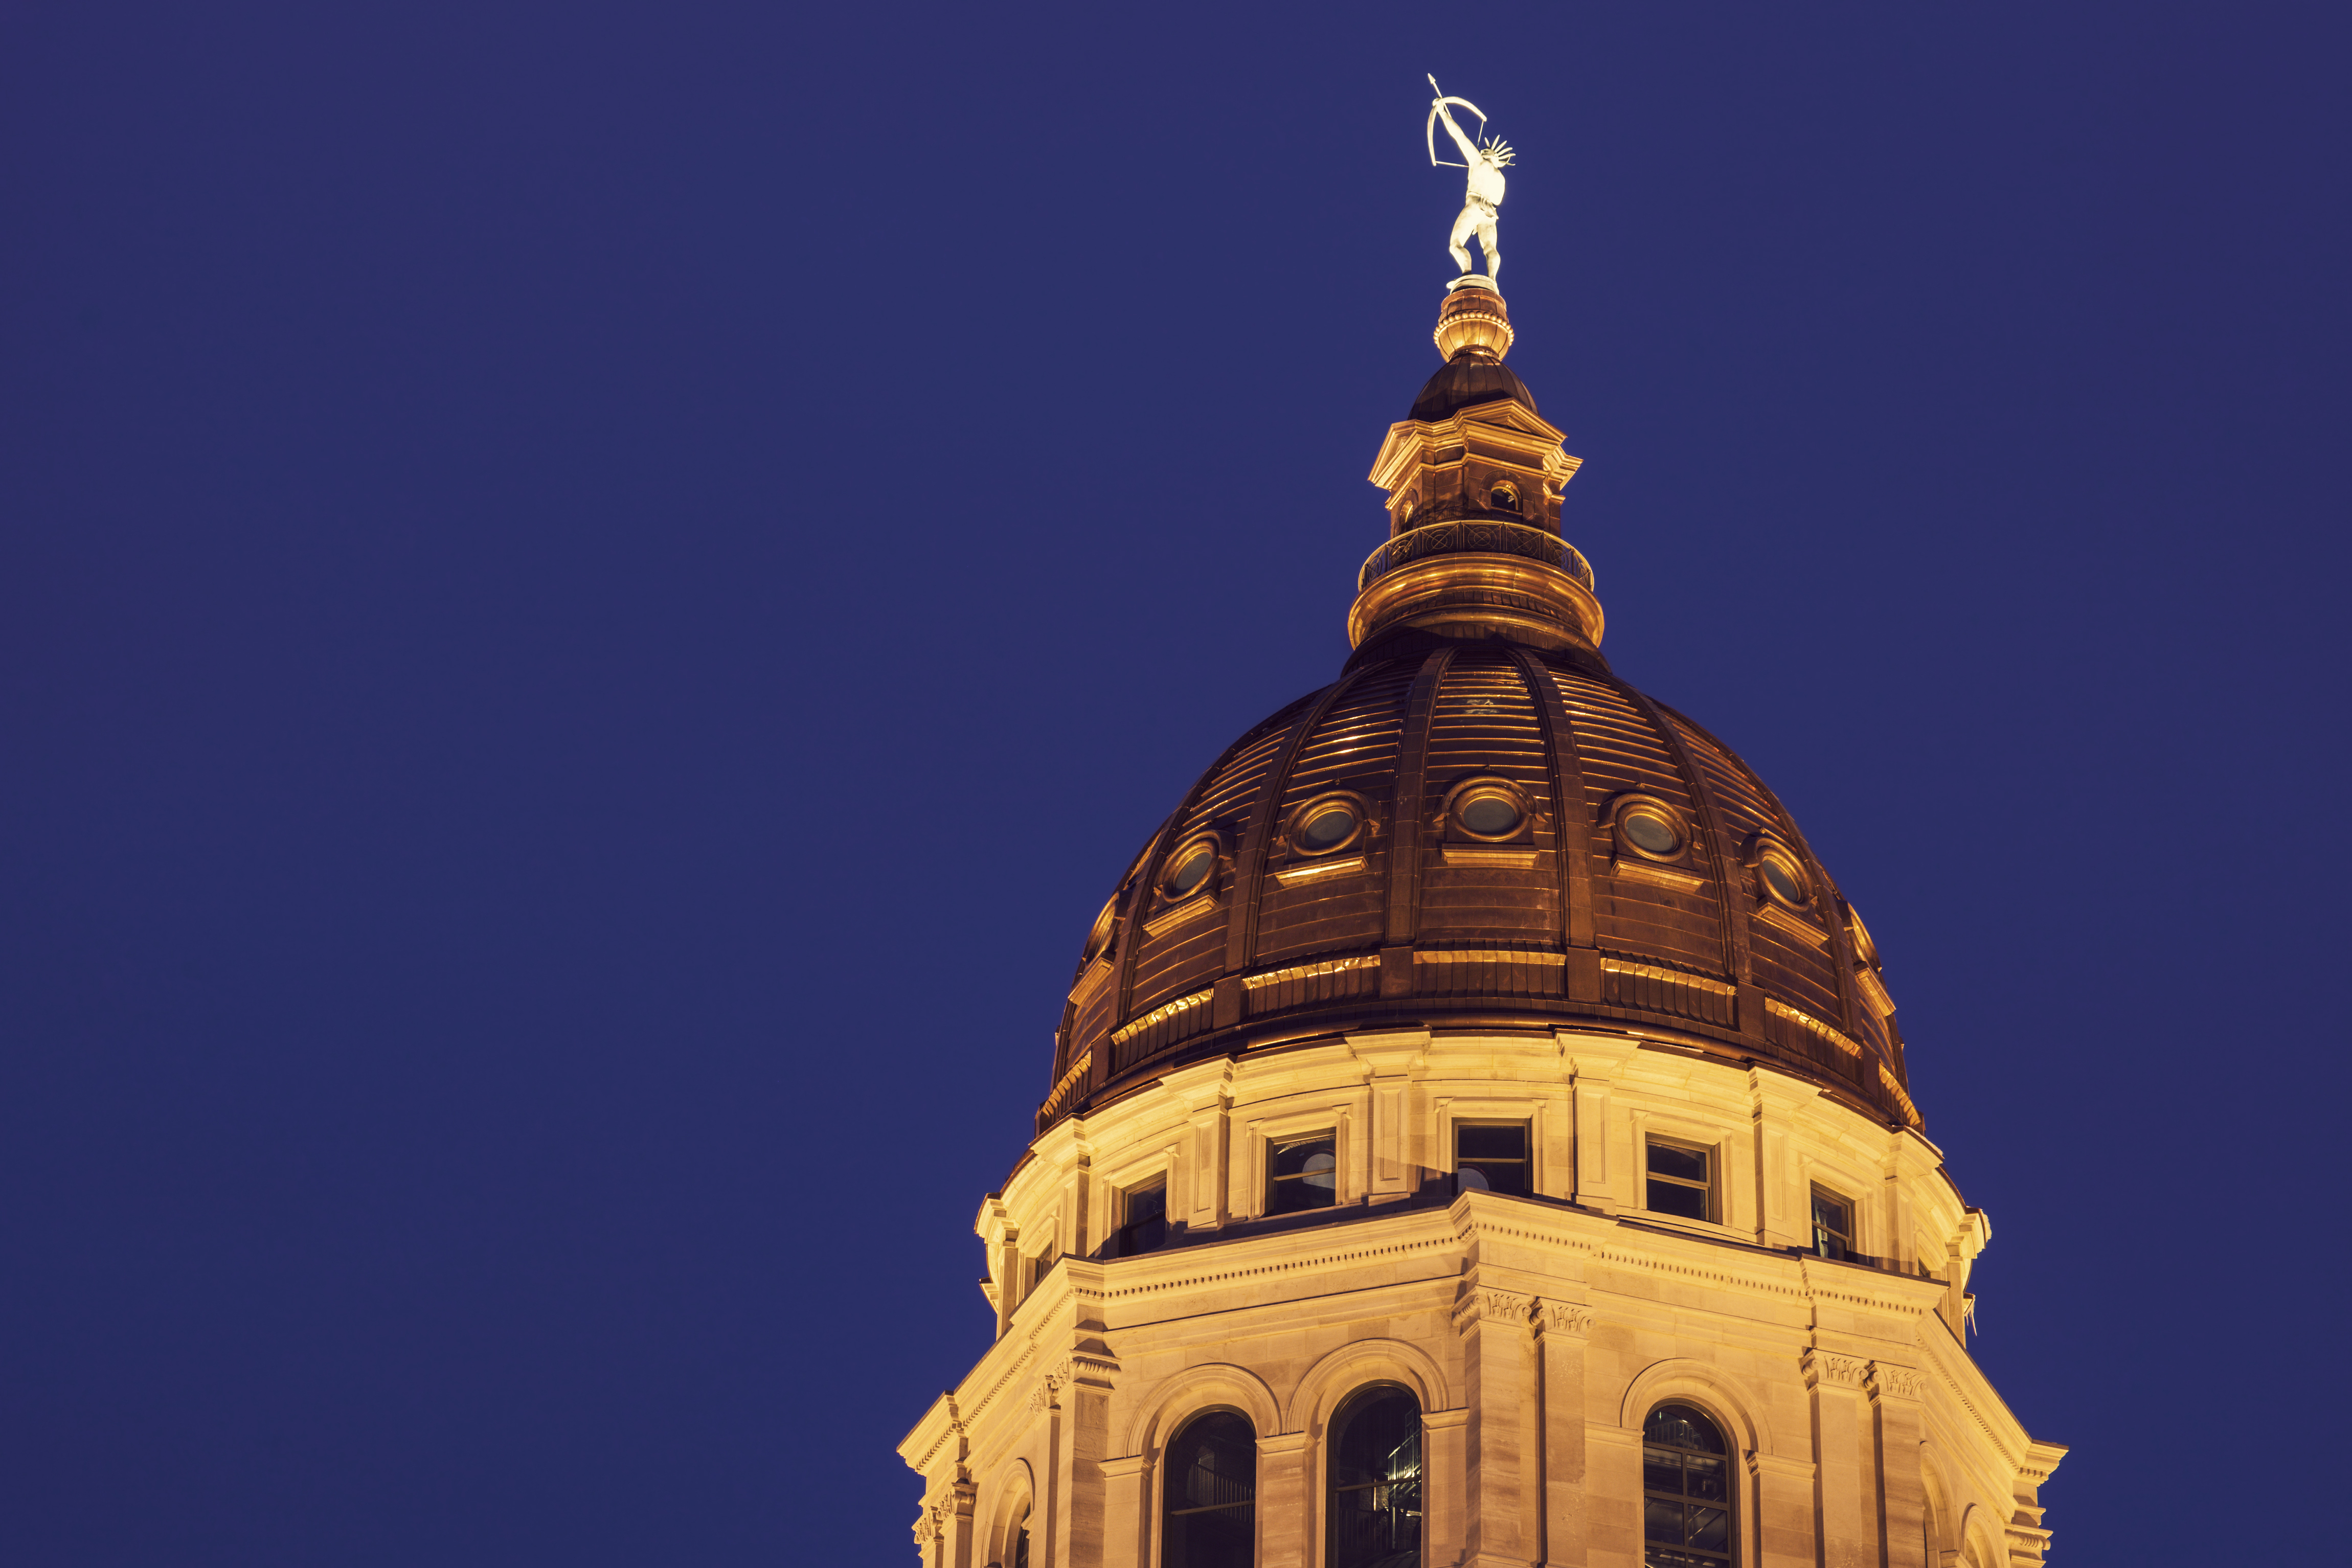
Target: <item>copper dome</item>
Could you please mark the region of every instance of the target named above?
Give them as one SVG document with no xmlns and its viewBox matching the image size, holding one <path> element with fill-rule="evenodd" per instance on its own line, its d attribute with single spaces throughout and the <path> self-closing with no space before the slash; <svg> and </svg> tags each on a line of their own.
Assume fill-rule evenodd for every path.
<svg viewBox="0 0 2352 1568">
<path fill-rule="evenodd" d="M 1597 651 L 1601 622 L 1589 567 L 1558 535 L 1558 491 L 1576 467 L 1525 396 L 1493 382 L 1500 298 L 1475 300 L 1487 341 L 1449 350 L 1486 401 L 1424 412 L 1392 428 L 1373 477 L 1392 492 L 1392 538 L 1366 565 L 1350 627 L 1360 644 L 1338 680 L 1265 718 L 1218 757 L 1139 854 L 1089 930 L 1056 1037 L 1056 1069 L 1040 1125 L 1117 1097 L 1182 1063 L 1372 1030 L 1613 1030 L 1655 1049 L 1771 1062 L 1889 1122 L 1916 1126 L 1897 1032 L 1869 936 L 1772 792 L 1727 747 L 1615 675 Z M 1460 520 L 1498 497 L 1528 498 L 1520 522 Z"/>
</svg>

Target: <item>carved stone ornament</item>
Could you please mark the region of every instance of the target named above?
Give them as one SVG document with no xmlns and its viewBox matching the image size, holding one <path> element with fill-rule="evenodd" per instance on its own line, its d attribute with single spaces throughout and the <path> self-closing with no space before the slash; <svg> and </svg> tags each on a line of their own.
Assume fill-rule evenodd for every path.
<svg viewBox="0 0 2352 1568">
<path fill-rule="evenodd" d="M 1916 1370 L 1874 1361 L 1868 1364 L 1872 1392 L 1878 1396 L 1915 1400 L 1919 1398 L 1924 1381 L 1921 1374 Z"/>
<path fill-rule="evenodd" d="M 1809 1388 L 1822 1385 L 1861 1390 L 1867 1363 L 1859 1358 L 1809 1349 L 1804 1354 L 1804 1370 Z"/>
<path fill-rule="evenodd" d="M 1530 1327 L 1535 1300 L 1528 1295 L 1488 1288 L 1469 1291 L 1454 1304 L 1453 1319 L 1456 1333 L 1466 1333 L 1471 1325 L 1483 1322 L 1498 1322 L 1522 1328 Z"/>
<path fill-rule="evenodd" d="M 1558 1335 L 1581 1338 L 1589 1335 L 1594 1320 L 1593 1310 L 1583 1304 L 1546 1300 L 1540 1302 L 1538 1321 L 1543 1333 L 1549 1336 Z"/>
</svg>

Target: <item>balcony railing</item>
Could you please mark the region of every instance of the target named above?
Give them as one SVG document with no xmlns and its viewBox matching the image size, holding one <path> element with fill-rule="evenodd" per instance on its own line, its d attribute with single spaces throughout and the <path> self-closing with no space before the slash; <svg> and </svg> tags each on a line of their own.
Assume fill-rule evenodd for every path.
<svg viewBox="0 0 2352 1568">
<path fill-rule="evenodd" d="M 1393 538 L 1371 553 L 1359 573 L 1359 591 L 1400 567 L 1431 557 L 1461 553 L 1501 554 L 1536 560 L 1564 571 L 1590 591 L 1593 586 L 1592 570 L 1579 551 L 1557 536 L 1530 526 L 1498 521 L 1465 519 L 1428 524 Z"/>
</svg>

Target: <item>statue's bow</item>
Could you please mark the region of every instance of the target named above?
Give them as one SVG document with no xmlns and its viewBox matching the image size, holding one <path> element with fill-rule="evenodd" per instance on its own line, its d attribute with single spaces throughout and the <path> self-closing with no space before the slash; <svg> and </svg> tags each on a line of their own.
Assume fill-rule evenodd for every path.
<svg viewBox="0 0 2352 1568">
<path fill-rule="evenodd" d="M 1452 105 L 1460 107 L 1479 117 L 1482 131 L 1487 118 L 1475 105 L 1463 98 L 1444 96 L 1431 74 L 1428 78 L 1433 89 L 1438 95 L 1430 110 L 1425 127 L 1425 133 L 1431 162 L 1433 166 L 1467 166 L 1436 158 L 1434 149 L 1434 124 L 1444 106 Z"/>
</svg>

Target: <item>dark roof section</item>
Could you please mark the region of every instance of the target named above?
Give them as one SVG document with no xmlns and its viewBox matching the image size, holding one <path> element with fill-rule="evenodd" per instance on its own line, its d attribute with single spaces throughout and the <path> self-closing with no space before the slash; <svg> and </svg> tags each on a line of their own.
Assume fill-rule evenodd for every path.
<svg viewBox="0 0 2352 1568">
<path fill-rule="evenodd" d="M 1528 386 L 1503 363 L 1464 353 L 1442 367 L 1425 384 L 1412 406 L 1409 418 L 1422 422 L 1437 422 L 1464 408 L 1508 397 L 1534 414 L 1539 412 Z"/>
</svg>

